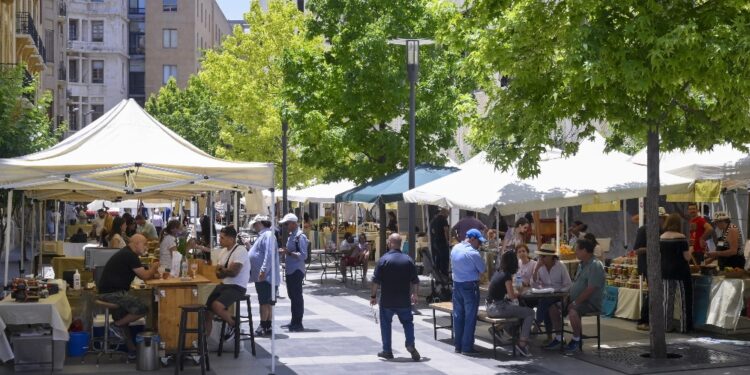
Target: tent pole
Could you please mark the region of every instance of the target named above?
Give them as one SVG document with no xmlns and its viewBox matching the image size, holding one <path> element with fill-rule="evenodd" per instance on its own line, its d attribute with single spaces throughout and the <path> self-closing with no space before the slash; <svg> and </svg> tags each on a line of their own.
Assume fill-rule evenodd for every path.
<svg viewBox="0 0 750 375">
<path fill-rule="evenodd" d="M 380 201 L 378 202 L 379 212 L 379 219 L 380 223 L 379 228 L 379 251 L 375 260 L 377 262 L 383 253 L 387 251 L 386 246 L 386 207 L 384 202 Z"/>
<path fill-rule="evenodd" d="M 734 191 L 734 199 L 736 207 L 737 226 L 738 226 L 740 233 L 740 238 L 746 238 L 744 232 L 744 216 L 741 214 L 738 194 L 736 188 Z"/>
<path fill-rule="evenodd" d="M 25 191 L 22 190 L 20 210 L 21 208 L 21 223 L 20 248 L 21 252 L 20 265 L 20 274 L 22 277 L 25 273 L 25 218 Z"/>
<path fill-rule="evenodd" d="M 235 227 L 235 228 L 239 229 L 240 227 L 239 223 L 240 211 L 240 192 L 236 191 L 235 191 L 233 196 L 234 197 L 233 206 L 233 220 Z"/>
<path fill-rule="evenodd" d="M 36 247 L 36 240 L 35 242 L 36 234 L 36 223 L 37 217 L 36 204 L 36 200 L 32 199 L 31 204 L 31 218 L 30 222 L 31 228 L 30 227 L 31 241 L 30 252 L 31 256 L 30 261 L 31 259 L 31 268 L 33 271 L 33 254 Z"/>
<path fill-rule="evenodd" d="M 45 199 L 39 207 L 39 218 L 38 216 L 39 224 L 39 230 L 40 246 L 38 254 L 38 262 L 36 275 L 40 275 L 42 270 L 42 256 L 43 250 L 44 242 L 45 220 L 44 222 L 45 216 L 46 201 Z"/>
<path fill-rule="evenodd" d="M 623 230 L 624 248 L 627 249 L 628 242 L 627 227 L 627 209 L 626 211 L 627 200 L 622 200 L 622 214 L 623 226 Z"/>
<path fill-rule="evenodd" d="M 11 244 L 11 226 L 12 206 L 13 190 L 9 188 L 8 193 L 7 201 L 6 218 L 6 226 L 5 230 L 4 247 L 5 254 L 4 277 L 4 282 L 3 286 L 7 286 L 8 284 L 9 256 Z"/>
<path fill-rule="evenodd" d="M 214 242 L 215 234 L 215 207 L 214 200 L 213 191 L 209 191 L 208 197 L 210 202 L 207 206 L 209 213 L 209 218 L 210 224 L 209 228 L 210 240 L 210 247 L 213 248 L 215 241 Z"/>
<path fill-rule="evenodd" d="M 334 226 L 333 230 L 334 238 L 334 248 L 337 249 L 339 244 L 338 241 L 338 208 L 339 204 L 338 203 L 334 203 Z"/>
<path fill-rule="evenodd" d="M 54 238 L 54 242 L 58 241 L 59 237 L 59 215 L 59 201 L 55 199 L 55 204 L 53 214 L 53 219 L 55 220 L 54 225 L 54 233 L 55 237 Z"/>
<path fill-rule="evenodd" d="M 556 218 L 555 220 L 556 224 L 555 248 L 559 251 L 560 245 L 560 210 L 558 206 L 555 210 Z M 538 242 L 539 244 L 539 240 L 538 238 Z"/>
<path fill-rule="evenodd" d="M 638 200 L 638 212 L 639 222 L 638 224 L 639 228 L 644 225 L 644 199 L 645 198 L 641 197 Z"/>
<path fill-rule="evenodd" d="M 276 291 L 276 277 L 279 271 L 276 264 L 278 253 L 275 248 L 269 249 L 272 253 L 271 269 L 274 271 L 270 272 L 271 280 L 271 294 L 272 298 L 271 309 L 271 327 L 275 327 L 275 308 L 277 296 Z M 275 355 L 275 335 L 276 329 L 272 329 L 271 346 L 271 374 L 275 373 L 276 356 Z M 271 217 L 272 227 L 271 229 L 275 231 L 276 226 L 275 199 L 275 189 L 270 189 L 272 201 L 275 203 L 271 205 Z M 273 237 L 275 243 L 275 234 Z"/>
</svg>

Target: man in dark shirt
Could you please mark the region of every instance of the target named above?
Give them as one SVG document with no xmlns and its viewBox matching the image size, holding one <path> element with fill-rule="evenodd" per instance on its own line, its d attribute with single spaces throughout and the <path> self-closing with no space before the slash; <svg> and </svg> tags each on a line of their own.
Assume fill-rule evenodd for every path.
<svg viewBox="0 0 750 375">
<path fill-rule="evenodd" d="M 448 275 L 449 261 L 449 236 L 450 226 L 447 220 L 448 213 L 448 209 L 442 209 L 430 224 L 431 246 L 432 255 L 435 266 L 443 275 Z"/>
<path fill-rule="evenodd" d="M 380 326 L 383 345 L 383 351 L 377 354 L 379 358 L 393 359 L 391 344 L 391 325 L 393 314 L 397 315 L 403 327 L 406 338 L 406 348 L 415 362 L 421 358 L 415 347 L 414 327 L 411 306 L 416 300 L 419 281 L 415 264 L 409 256 L 400 252 L 402 240 L 398 233 L 394 233 L 389 236 L 388 243 L 389 252 L 381 257 L 374 271 L 371 290 L 371 306 L 377 304 L 377 287 L 382 286 L 380 301 Z"/>
<path fill-rule="evenodd" d="M 633 249 L 637 256 L 637 266 L 639 274 L 643 276 L 645 281 L 647 278 L 647 226 L 643 225 L 638 229 L 633 247 Z M 639 330 L 648 331 L 650 326 L 648 293 L 642 293 L 643 297 L 640 314 L 640 318 L 637 322 L 637 329 Z M 668 216 L 664 207 L 659 207 L 659 223 L 660 233 L 662 233 L 665 219 Z"/>
<path fill-rule="evenodd" d="M 471 229 L 476 229 L 483 233 L 486 233 L 487 229 L 484 223 L 477 219 L 475 213 L 471 211 L 468 211 L 465 217 L 461 219 L 454 225 L 452 229 L 456 232 L 457 238 L 459 242 L 463 242 L 466 237 L 466 233 Z"/>
<path fill-rule="evenodd" d="M 128 293 L 132 282 L 136 276 L 144 280 L 152 279 L 158 272 L 159 262 L 153 262 L 147 271 L 141 264 L 139 256 L 145 255 L 147 249 L 146 245 L 147 241 L 143 235 L 135 234 L 130 238 L 130 243 L 112 256 L 106 264 L 100 279 L 97 284 L 98 294 L 97 299 L 118 305 L 118 309 L 112 312 L 115 320 L 110 326 L 110 332 L 127 343 L 129 352 L 128 357 L 135 359 L 135 346 L 129 338 L 129 330 L 125 329 L 131 323 L 146 315 L 148 308 L 143 302 Z"/>
</svg>

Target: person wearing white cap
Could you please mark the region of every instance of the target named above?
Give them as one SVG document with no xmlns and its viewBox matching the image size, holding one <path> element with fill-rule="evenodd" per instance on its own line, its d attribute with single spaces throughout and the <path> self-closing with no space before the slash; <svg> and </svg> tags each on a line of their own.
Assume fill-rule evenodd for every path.
<svg viewBox="0 0 750 375">
<path fill-rule="evenodd" d="M 739 230 L 737 226 L 731 223 L 731 217 L 725 212 L 716 212 L 714 215 L 714 222 L 716 225 L 716 251 L 711 251 L 707 253 L 706 258 L 711 259 L 717 259 L 720 268 L 729 267 L 733 267 L 744 268 L 745 264 L 745 259 L 741 245 L 741 240 Z"/>
<path fill-rule="evenodd" d="M 303 231 L 299 228 L 297 216 L 292 213 L 288 213 L 278 222 L 286 226 L 289 236 L 285 247 L 280 248 L 279 253 L 285 255 L 287 292 L 291 303 L 291 320 L 289 324 L 281 327 L 287 329 L 291 332 L 298 332 L 305 331 L 302 322 L 304 310 L 304 303 L 302 290 L 302 286 L 305 273 L 305 261 L 307 257 L 309 242 Z"/>
<path fill-rule="evenodd" d="M 258 234 L 258 237 L 251 248 L 249 255 L 251 267 L 250 281 L 255 283 L 256 290 L 260 307 L 260 313 L 261 321 L 255 333 L 259 336 L 270 335 L 272 330 L 271 323 L 271 318 L 272 310 L 271 308 L 272 294 L 276 292 L 271 290 L 271 279 L 273 276 L 277 289 L 280 282 L 280 275 L 274 271 L 278 269 L 278 263 L 272 266 L 273 252 L 278 249 L 276 238 L 271 228 L 271 223 L 269 217 L 261 214 L 254 216 L 250 224 Z"/>
</svg>

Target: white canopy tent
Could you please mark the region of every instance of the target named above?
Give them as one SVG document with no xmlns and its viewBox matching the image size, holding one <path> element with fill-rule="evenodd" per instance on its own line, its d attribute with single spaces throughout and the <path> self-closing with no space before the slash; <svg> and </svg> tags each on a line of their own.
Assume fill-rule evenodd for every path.
<svg viewBox="0 0 750 375">
<path fill-rule="evenodd" d="M 298 190 L 296 189 L 289 190 L 287 194 L 287 198 L 289 201 L 293 201 L 305 203 L 326 203 L 330 204 L 335 203 L 335 196 L 338 194 L 351 189 L 356 186 L 354 183 L 348 180 L 344 180 L 325 184 L 319 184 Z"/>
<path fill-rule="evenodd" d="M 103 200 L 95 200 L 87 205 L 87 210 L 96 211 L 102 208 L 106 207 L 110 209 L 129 209 L 134 210 L 138 208 L 140 200 L 133 200 L 115 201 L 115 202 Z M 172 201 L 164 200 L 150 200 L 148 201 L 143 201 L 143 206 L 150 209 L 157 208 L 167 208 L 172 207 Z"/>
<path fill-rule="evenodd" d="M 214 158 L 191 144 L 147 114 L 133 99 L 123 101 L 91 124 L 51 148 L 32 154 L 10 159 L 0 159 L 0 189 L 9 189 L 6 213 L 11 214 L 13 190 L 23 190 L 26 197 L 42 200 L 89 201 L 93 198 L 114 201 L 124 198 L 148 200 L 189 198 L 196 193 L 207 190 L 258 191 L 273 187 L 274 165 L 269 163 L 235 162 Z M 8 225 L 5 240 L 5 283 L 7 285 L 10 238 Z"/>
</svg>

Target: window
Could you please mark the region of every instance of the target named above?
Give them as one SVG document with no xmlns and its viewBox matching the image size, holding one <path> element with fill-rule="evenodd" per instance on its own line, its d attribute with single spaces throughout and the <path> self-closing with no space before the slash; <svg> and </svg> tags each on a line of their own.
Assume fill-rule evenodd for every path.
<svg viewBox="0 0 750 375">
<path fill-rule="evenodd" d="M 177 66 L 175 65 L 163 65 L 163 84 L 167 83 L 170 77 L 175 77 L 173 78 L 177 79 Z"/>
<path fill-rule="evenodd" d="M 103 105 L 101 104 L 94 104 L 92 105 L 91 106 L 91 113 L 92 111 L 91 118 L 91 122 L 95 121 L 97 119 L 102 116 L 104 112 L 103 109 Z"/>
<path fill-rule="evenodd" d="M 129 53 L 132 55 L 140 55 L 145 54 L 145 23 L 141 21 L 131 21 L 129 25 Z"/>
<path fill-rule="evenodd" d="M 129 91 L 130 95 L 145 95 L 145 72 L 135 72 L 131 71 L 129 74 Z"/>
<path fill-rule="evenodd" d="M 91 60 L 91 83 L 103 83 L 104 69 L 104 60 Z"/>
<path fill-rule="evenodd" d="M 78 40 L 78 20 L 72 19 L 70 20 L 69 21 L 69 40 L 73 41 Z"/>
<path fill-rule="evenodd" d="M 91 38 L 92 42 L 103 42 L 104 28 L 104 21 L 91 21 Z"/>
<path fill-rule="evenodd" d="M 129 0 L 129 14 L 145 14 L 145 0 Z"/>
<path fill-rule="evenodd" d="M 45 48 L 46 53 L 45 60 L 47 62 L 54 62 L 54 49 L 55 43 L 54 30 L 48 28 L 45 32 L 45 41 L 44 41 L 46 49 Z"/>
<path fill-rule="evenodd" d="M 166 12 L 176 12 L 177 10 L 177 0 L 162 0 L 163 6 L 163 11 Z"/>
<path fill-rule="evenodd" d="M 69 129 L 72 130 L 78 130 L 78 110 L 76 105 L 70 105 L 68 106 L 69 118 Z"/>
<path fill-rule="evenodd" d="M 175 29 L 163 29 L 163 48 L 177 48 L 177 43 L 178 37 L 177 30 Z"/>
<path fill-rule="evenodd" d="M 76 59 L 73 59 L 69 60 L 69 82 L 77 82 L 79 81 L 78 76 L 78 60 Z"/>
</svg>

